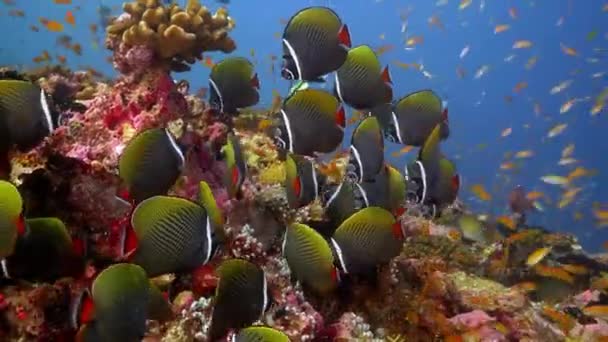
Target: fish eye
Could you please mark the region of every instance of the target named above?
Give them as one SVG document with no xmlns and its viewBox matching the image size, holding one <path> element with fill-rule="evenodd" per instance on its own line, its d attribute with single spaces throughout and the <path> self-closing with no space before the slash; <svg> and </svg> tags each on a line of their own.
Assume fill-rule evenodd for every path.
<svg viewBox="0 0 608 342">
<path fill-rule="evenodd" d="M 282 77 L 285 79 L 289 80 L 293 80 L 294 78 L 294 76 L 292 72 L 286 68 L 283 68 L 281 72 Z"/>
<path fill-rule="evenodd" d="M 277 147 L 281 149 L 285 149 L 286 148 L 286 144 L 284 140 L 279 136 L 275 136 L 274 141 L 274 142 Z"/>
<path fill-rule="evenodd" d="M 361 199 L 357 198 L 356 198 L 354 202 L 354 206 L 356 210 L 359 210 L 364 208 L 365 207 L 364 203 Z"/>
<path fill-rule="evenodd" d="M 406 196 L 406 200 L 409 202 L 415 203 L 419 202 L 420 199 L 418 195 L 417 194 L 417 189 L 413 190 L 415 191 L 407 191 Z"/>
<path fill-rule="evenodd" d="M 358 182 L 358 177 L 354 169 L 354 166 L 352 170 L 349 166 L 347 169 L 346 176 L 347 181 L 356 182 L 354 183 Z"/>
</svg>

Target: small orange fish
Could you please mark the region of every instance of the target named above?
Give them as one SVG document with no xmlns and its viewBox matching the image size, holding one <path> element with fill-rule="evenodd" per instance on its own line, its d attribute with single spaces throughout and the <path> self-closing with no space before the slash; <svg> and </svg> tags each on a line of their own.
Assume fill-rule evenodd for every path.
<svg viewBox="0 0 608 342">
<path fill-rule="evenodd" d="M 65 64 L 67 60 L 65 56 L 61 55 L 59 55 L 58 54 L 57 59 L 60 62 L 58 63 Z"/>
<path fill-rule="evenodd" d="M 598 318 L 602 318 L 604 319 L 608 318 L 608 305 L 591 305 L 593 306 L 588 306 L 584 308 L 582 310 L 585 315 Z"/>
<path fill-rule="evenodd" d="M 523 151 L 519 151 L 515 154 L 515 158 L 519 159 L 528 158 L 532 157 L 534 154 L 535 153 L 531 150 L 521 150 Z"/>
<path fill-rule="evenodd" d="M 501 170 L 510 170 L 515 168 L 516 166 L 516 164 L 512 162 L 505 162 L 501 164 L 500 167 Z"/>
<path fill-rule="evenodd" d="M 595 217 L 597 220 L 604 221 L 608 220 L 608 209 L 598 208 L 594 208 L 593 213 Z"/>
<path fill-rule="evenodd" d="M 564 333 L 568 333 L 575 325 L 576 323 L 575 319 L 571 316 L 548 306 L 544 306 L 542 310 L 542 314 L 547 317 L 552 321 L 556 323 Z"/>
<path fill-rule="evenodd" d="M 385 44 L 377 48 L 376 51 L 375 50 L 377 56 L 380 56 L 387 52 L 388 52 L 394 49 L 394 45 L 389 44 Z"/>
<path fill-rule="evenodd" d="M 366 116 L 364 112 L 356 110 L 354 110 L 353 113 L 349 119 L 347 123 L 348 125 L 352 125 L 357 123 L 365 118 L 365 116 Z"/>
<path fill-rule="evenodd" d="M 496 222 L 508 228 L 508 229 L 513 231 L 516 230 L 516 223 L 513 219 L 508 216 L 507 216 L 501 215 L 503 216 L 499 216 L 496 218 Z"/>
<path fill-rule="evenodd" d="M 415 36 L 406 40 L 406 46 L 408 47 L 412 47 L 419 44 L 423 43 L 424 40 L 422 36 Z"/>
<path fill-rule="evenodd" d="M 72 12 L 68 10 L 66 13 L 65 20 L 67 23 L 73 26 L 75 25 L 75 18 Z"/>
<path fill-rule="evenodd" d="M 409 152 L 413 150 L 414 146 L 406 145 L 408 146 L 406 146 L 402 148 L 398 151 L 392 153 L 393 158 L 394 157 L 398 157 L 408 153 Z"/>
<path fill-rule="evenodd" d="M 584 275 L 589 273 L 589 269 L 583 265 L 569 264 L 564 264 L 563 263 L 562 268 L 568 272 L 574 275 Z"/>
<path fill-rule="evenodd" d="M 580 167 L 577 167 L 567 175 L 568 180 L 571 181 L 578 178 L 586 176 L 590 174 L 589 170 L 579 166 Z"/>
<path fill-rule="evenodd" d="M 523 230 L 512 235 L 505 239 L 506 244 L 511 244 L 519 241 L 523 241 L 527 240 L 532 237 L 538 235 L 538 232 L 530 229 L 526 229 L 528 230 Z"/>
<path fill-rule="evenodd" d="M 523 81 L 516 84 L 513 90 L 516 93 L 518 93 L 522 90 L 528 87 L 528 83 L 524 81 Z"/>
<path fill-rule="evenodd" d="M 531 41 L 527 40 L 517 40 L 519 41 L 515 41 L 513 45 L 513 49 L 521 49 L 528 48 L 532 47 L 533 43 Z"/>
<path fill-rule="evenodd" d="M 429 25 L 433 27 L 436 27 L 443 31 L 445 30 L 445 27 L 443 23 L 438 16 L 434 15 L 432 15 L 428 20 Z"/>
<path fill-rule="evenodd" d="M 492 196 L 486 191 L 485 187 L 481 184 L 476 184 L 471 187 L 471 192 L 478 198 L 483 201 L 488 201 L 492 199 Z"/>
<path fill-rule="evenodd" d="M 526 198 L 531 201 L 534 201 L 539 199 L 545 196 L 545 194 L 539 191 L 531 191 L 526 194 Z"/>
<path fill-rule="evenodd" d="M 57 4 L 71 4 L 72 1 L 70 0 L 54 0 L 54 3 Z"/>
<path fill-rule="evenodd" d="M 523 281 L 525 282 L 521 282 L 514 285 L 512 287 L 517 289 L 522 290 L 525 292 L 531 292 L 536 290 L 537 288 L 537 284 L 531 281 Z"/>
<path fill-rule="evenodd" d="M 80 44 L 78 43 L 76 43 L 71 46 L 72 51 L 77 55 L 80 56 L 82 55 L 82 48 Z"/>
<path fill-rule="evenodd" d="M 43 24 L 49 31 L 54 32 L 59 32 L 63 31 L 64 27 L 62 23 L 53 20 L 49 20 L 45 18 L 40 18 L 39 20 L 41 24 Z"/>
<path fill-rule="evenodd" d="M 561 50 L 567 55 L 572 56 L 577 56 L 579 55 L 577 51 L 573 48 L 567 46 L 562 43 L 560 43 Z"/>
<path fill-rule="evenodd" d="M 211 58 L 212 57 L 206 56 L 204 59 L 203 65 L 207 67 L 212 68 L 214 64 Z"/>
<path fill-rule="evenodd" d="M 472 0 L 461 0 L 459 6 L 459 10 L 462 10 L 470 6 L 472 2 Z"/>
<path fill-rule="evenodd" d="M 90 31 L 94 34 L 96 33 L 98 28 L 97 24 L 93 24 L 95 23 L 89 25 L 89 27 Z"/>
<path fill-rule="evenodd" d="M 504 32 L 510 29 L 510 25 L 506 24 L 503 24 L 495 26 L 494 30 L 494 34 L 496 34 Z"/>
<path fill-rule="evenodd" d="M 576 102 L 576 99 L 570 99 L 561 105 L 560 110 L 560 114 L 564 114 L 568 112 L 569 112 Z"/>
<path fill-rule="evenodd" d="M 558 267 L 548 266 L 540 264 L 536 264 L 534 267 L 535 272 L 540 276 L 552 278 L 556 279 L 561 280 L 570 284 L 574 284 L 574 277 L 563 269 L 564 268 Z"/>
<path fill-rule="evenodd" d="M 527 61 L 525 67 L 526 70 L 531 70 L 536 64 L 538 60 L 538 56 L 531 56 Z"/>
<path fill-rule="evenodd" d="M 518 12 L 516 8 L 512 7 L 510 8 L 509 9 L 509 14 L 512 19 L 517 19 L 518 17 Z"/>
</svg>

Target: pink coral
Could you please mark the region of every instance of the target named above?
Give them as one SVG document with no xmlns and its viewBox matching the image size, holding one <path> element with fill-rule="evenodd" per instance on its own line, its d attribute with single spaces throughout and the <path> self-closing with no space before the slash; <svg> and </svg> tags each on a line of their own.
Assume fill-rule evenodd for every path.
<svg viewBox="0 0 608 342">
<path fill-rule="evenodd" d="M 455 316 L 449 319 L 452 323 L 456 325 L 465 327 L 469 329 L 473 329 L 478 328 L 490 322 L 495 321 L 495 319 L 483 311 L 477 309 L 466 313 L 462 313 Z"/>
</svg>

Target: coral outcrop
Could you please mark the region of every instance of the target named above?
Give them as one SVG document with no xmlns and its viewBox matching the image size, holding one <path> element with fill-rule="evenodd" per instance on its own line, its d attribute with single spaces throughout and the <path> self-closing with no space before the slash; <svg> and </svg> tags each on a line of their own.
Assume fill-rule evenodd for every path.
<svg viewBox="0 0 608 342">
<path fill-rule="evenodd" d="M 184 9 L 175 4 L 164 5 L 158 0 L 138 0 L 122 5 L 125 13 L 117 18 L 107 29 L 110 48 L 131 56 L 127 60 L 146 63 L 153 59 L 151 54 L 154 54 L 154 60 L 168 62 L 174 71 L 184 71 L 189 70 L 188 64 L 193 64 L 197 59 L 201 59 L 204 51 L 213 51 L 232 52 L 236 47 L 235 42 L 228 36 L 228 32 L 234 27 L 234 21 L 223 8 L 213 14 L 197 0 L 188 0 Z M 115 60 L 117 68 L 122 71 L 134 66 Z M 134 46 L 147 47 L 130 50 Z"/>
</svg>

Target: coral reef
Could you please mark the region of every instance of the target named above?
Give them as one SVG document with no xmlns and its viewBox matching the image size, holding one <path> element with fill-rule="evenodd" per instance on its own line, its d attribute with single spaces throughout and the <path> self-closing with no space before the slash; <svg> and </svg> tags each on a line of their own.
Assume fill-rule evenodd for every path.
<svg viewBox="0 0 608 342">
<path fill-rule="evenodd" d="M 117 18 L 107 29 L 108 37 L 107 47 L 118 52 L 115 56 L 114 64 L 117 69 L 123 72 L 137 68 L 144 68 L 154 62 L 162 61 L 169 64 L 174 71 L 184 71 L 189 70 L 188 64 L 193 64 L 197 59 L 201 59 L 204 51 L 215 51 L 232 52 L 236 47 L 235 42 L 228 36 L 228 32 L 234 27 L 234 22 L 228 15 L 226 9 L 220 9 L 214 15 L 196 0 L 189 0 L 184 10 L 175 4 L 164 5 L 158 0 L 139 0 L 125 3 L 123 7 L 125 13 Z"/>
</svg>

